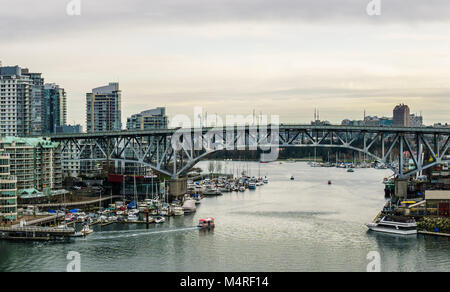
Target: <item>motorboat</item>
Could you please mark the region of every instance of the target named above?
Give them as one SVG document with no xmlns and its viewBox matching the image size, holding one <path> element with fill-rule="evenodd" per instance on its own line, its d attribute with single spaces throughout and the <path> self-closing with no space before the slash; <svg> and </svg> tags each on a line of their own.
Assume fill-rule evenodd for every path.
<svg viewBox="0 0 450 292">
<path fill-rule="evenodd" d="M 387 233 L 403 235 L 410 235 L 417 234 L 417 223 L 412 219 L 405 222 L 401 222 L 392 220 L 387 218 L 388 217 L 384 217 L 377 222 L 370 223 L 365 225 L 372 231 Z"/>
<path fill-rule="evenodd" d="M 199 223 L 197 227 L 201 229 L 211 229 L 215 227 L 215 219 L 211 217 L 203 219 L 201 219 L 199 221 Z"/>
<path fill-rule="evenodd" d="M 154 218 L 154 222 L 158 224 L 163 223 L 165 222 L 165 218 L 161 216 L 158 216 Z"/>
<path fill-rule="evenodd" d="M 255 190 L 256 188 L 256 183 L 254 181 L 250 181 L 252 182 L 249 182 L 248 186 L 249 190 Z"/>
<path fill-rule="evenodd" d="M 195 201 L 195 204 L 200 204 L 202 199 L 202 198 L 199 194 L 195 194 L 191 196 L 194 201 Z"/>
<path fill-rule="evenodd" d="M 239 188 L 239 192 L 244 192 L 245 191 L 245 187 L 244 186 L 240 186 Z"/>
<path fill-rule="evenodd" d="M 184 215 L 184 211 L 182 207 L 174 207 L 173 210 L 173 214 L 176 216 L 180 216 Z"/>
<path fill-rule="evenodd" d="M 264 177 L 263 182 L 265 184 L 269 183 L 268 182 L 268 178 L 266 177 Z"/>
<path fill-rule="evenodd" d="M 138 221 L 138 216 L 134 214 L 129 214 L 127 218 L 127 221 L 130 222 L 134 222 Z"/>
<path fill-rule="evenodd" d="M 183 205 L 182 207 L 182 211 L 183 209 L 184 213 L 191 213 L 196 212 L 196 201 L 190 198 L 185 200 Z"/>
<path fill-rule="evenodd" d="M 349 168 L 348 170 L 347 168 L 347 172 L 353 173 L 354 171 L 354 169 L 353 168 Z"/>
<path fill-rule="evenodd" d="M 94 232 L 93 229 L 92 230 L 88 224 L 85 224 L 80 232 L 83 237 L 84 237 L 88 235 L 93 233 Z"/>
<path fill-rule="evenodd" d="M 223 194 L 216 188 L 217 189 L 207 188 L 203 193 L 203 195 L 208 196 L 218 196 Z"/>
<path fill-rule="evenodd" d="M 295 179 L 294 176 L 291 176 L 290 180 L 294 180 Z"/>
</svg>

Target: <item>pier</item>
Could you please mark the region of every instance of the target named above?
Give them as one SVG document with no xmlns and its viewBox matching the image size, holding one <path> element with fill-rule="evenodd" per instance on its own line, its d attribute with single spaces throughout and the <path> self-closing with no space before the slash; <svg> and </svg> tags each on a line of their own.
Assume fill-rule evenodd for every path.
<svg viewBox="0 0 450 292">
<path fill-rule="evenodd" d="M 46 241 L 62 239 L 67 239 L 75 235 L 75 228 L 57 228 L 39 227 L 33 226 L 31 227 L 0 227 L 0 238 L 8 240 L 25 240 L 42 241 Z"/>
</svg>

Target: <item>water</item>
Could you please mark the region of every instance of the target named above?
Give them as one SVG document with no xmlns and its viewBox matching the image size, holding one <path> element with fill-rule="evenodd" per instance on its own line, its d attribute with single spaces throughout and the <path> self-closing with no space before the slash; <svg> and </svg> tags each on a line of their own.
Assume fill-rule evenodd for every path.
<svg viewBox="0 0 450 292">
<path fill-rule="evenodd" d="M 258 168 L 261 167 L 261 175 L 270 177 L 269 184 L 244 193 L 227 193 L 220 197 L 204 199 L 194 215 L 171 218 L 161 225 L 151 225 L 149 229 L 142 225 L 111 225 L 104 227 L 95 227 L 96 232 L 85 239 L 78 239 L 72 243 L 21 243 L 0 241 L 0 271 L 65 271 L 69 261 L 65 258 L 70 250 L 81 253 L 81 271 L 365 271 L 369 262 L 366 258 L 370 251 L 380 252 L 382 271 L 450 271 L 450 239 L 424 236 L 410 237 L 369 233 L 364 224 L 371 221 L 384 205 L 382 178 L 391 174 L 389 170 L 356 169 L 355 173 L 347 173 L 344 169 L 328 168 L 312 168 L 304 163 L 275 162 L 268 164 L 248 163 L 252 175 L 258 175 Z M 217 226 L 213 232 L 198 231 L 195 227 L 200 217 L 215 216 Z M 234 167 L 246 168 L 247 164 L 234 162 Z M 203 162 L 198 165 L 206 170 L 209 162 Z M 229 162 L 226 167 L 233 170 L 233 164 Z M 295 181 L 290 180 L 291 175 L 295 175 Z M 332 179 L 332 186 L 326 183 Z"/>
</svg>

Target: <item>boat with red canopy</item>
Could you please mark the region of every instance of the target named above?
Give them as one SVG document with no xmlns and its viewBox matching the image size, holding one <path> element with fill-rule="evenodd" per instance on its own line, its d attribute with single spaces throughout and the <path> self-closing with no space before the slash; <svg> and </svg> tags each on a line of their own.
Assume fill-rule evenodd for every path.
<svg viewBox="0 0 450 292">
<path fill-rule="evenodd" d="M 199 221 L 198 227 L 202 229 L 210 229 L 215 227 L 214 221 L 215 219 L 211 217 L 203 219 L 201 219 Z"/>
</svg>

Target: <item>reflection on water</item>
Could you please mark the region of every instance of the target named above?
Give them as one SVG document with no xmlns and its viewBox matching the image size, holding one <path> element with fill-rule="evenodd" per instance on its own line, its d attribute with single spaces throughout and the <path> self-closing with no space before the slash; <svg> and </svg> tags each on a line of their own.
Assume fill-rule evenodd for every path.
<svg viewBox="0 0 450 292">
<path fill-rule="evenodd" d="M 69 251 L 78 251 L 81 255 L 81 271 L 365 271 L 368 263 L 366 256 L 371 250 L 380 252 L 383 271 L 450 271 L 450 239 L 421 236 L 403 237 L 368 232 L 364 224 L 371 221 L 383 206 L 384 198 L 382 178 L 390 174 L 388 170 L 358 169 L 353 173 L 347 173 L 344 169 L 326 168 L 312 168 L 303 163 L 271 163 L 267 164 L 249 163 L 252 175 L 257 175 L 261 166 L 261 175 L 269 176 L 269 184 L 243 193 L 226 193 L 222 196 L 204 199 L 195 214 L 171 218 L 162 225 L 151 225 L 148 229 L 143 225 L 111 225 L 103 227 L 95 226 L 95 233 L 84 239 L 78 239 L 71 244 L 55 243 L 30 243 L 0 242 L 0 271 L 65 271 L 68 263 L 66 256 Z M 216 228 L 212 231 L 195 229 L 199 218 L 209 216 L 216 218 Z M 201 162 L 199 166 L 207 170 L 208 162 Z M 228 163 L 227 168 L 232 169 L 232 163 Z M 295 175 L 295 181 L 290 180 L 291 175 Z M 241 163 L 241 170 L 248 165 Z M 328 180 L 332 180 L 332 185 L 328 185 Z"/>
</svg>

